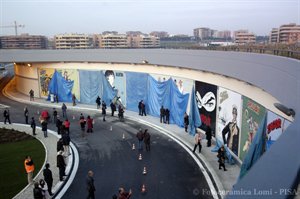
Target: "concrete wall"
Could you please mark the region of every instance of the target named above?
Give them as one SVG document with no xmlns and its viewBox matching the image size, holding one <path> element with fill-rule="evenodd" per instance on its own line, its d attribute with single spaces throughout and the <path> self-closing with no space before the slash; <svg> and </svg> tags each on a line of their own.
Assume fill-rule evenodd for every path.
<svg viewBox="0 0 300 199">
<path fill-rule="evenodd" d="M 29 96 L 29 91 L 32 89 L 34 92 L 35 97 L 40 97 L 39 94 L 39 84 L 38 79 L 37 68 L 32 66 L 33 67 L 30 67 L 26 65 L 16 65 L 14 66 L 15 70 L 15 79 L 16 89 L 20 92 L 24 94 Z"/>
</svg>

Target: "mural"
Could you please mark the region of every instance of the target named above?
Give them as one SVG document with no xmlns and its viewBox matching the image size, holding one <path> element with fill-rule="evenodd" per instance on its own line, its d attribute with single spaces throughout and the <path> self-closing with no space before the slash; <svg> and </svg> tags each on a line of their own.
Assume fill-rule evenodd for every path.
<svg viewBox="0 0 300 199">
<path fill-rule="evenodd" d="M 56 69 L 50 68 L 41 68 L 43 69 L 39 69 L 39 76 L 40 96 L 44 98 L 48 97 L 48 86 L 52 78 L 53 74 L 55 70 Z"/>
<path fill-rule="evenodd" d="M 249 149 L 249 148 L 258 129 L 264 117 L 266 110 L 264 107 L 252 100 L 244 96 L 242 98 L 243 103 L 242 124 L 241 132 L 239 158 L 243 161 L 244 158 Z"/>
<path fill-rule="evenodd" d="M 212 135 L 215 136 L 216 118 L 216 109 L 217 97 L 216 99 L 217 93 L 217 86 L 202 82 L 198 81 L 195 81 L 196 100 L 197 102 L 201 120 L 202 124 L 200 128 L 205 131 L 208 125 L 210 127 L 212 131 Z"/>
<path fill-rule="evenodd" d="M 218 92 L 218 108 L 216 132 L 216 138 L 223 141 L 233 152 L 235 154 L 238 156 L 239 142 L 241 131 L 241 104 L 242 102 L 241 95 L 229 90 L 219 87 Z"/>
</svg>

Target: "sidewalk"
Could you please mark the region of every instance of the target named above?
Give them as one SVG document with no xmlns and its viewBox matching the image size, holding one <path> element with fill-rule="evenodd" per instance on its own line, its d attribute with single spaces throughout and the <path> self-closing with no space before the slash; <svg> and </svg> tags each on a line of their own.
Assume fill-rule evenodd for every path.
<svg viewBox="0 0 300 199">
<path fill-rule="evenodd" d="M 136 112 L 125 110 L 125 119 L 130 119 L 136 122 L 143 123 L 157 129 L 163 133 L 176 140 L 183 144 L 187 148 L 189 153 L 195 158 L 199 159 L 203 167 L 200 167 L 203 173 L 208 175 L 211 179 L 213 184 L 215 184 L 217 188 L 217 193 L 219 193 L 223 199 L 225 197 L 226 193 L 231 190 L 233 186 L 236 182 L 241 168 L 237 165 L 232 165 L 226 164 L 227 171 L 219 170 L 216 153 L 210 151 L 214 146 L 213 144 L 210 148 L 206 147 L 206 139 L 202 140 L 202 150 L 201 154 L 198 153 L 192 154 L 192 150 L 194 146 L 194 138 L 190 135 L 184 131 L 184 129 L 172 124 L 169 125 L 160 123 L 159 118 L 147 115 L 148 116 L 139 116 Z M 35 98 L 35 102 L 29 101 L 29 96 L 23 94 L 17 91 L 14 86 L 13 82 L 12 80 L 4 90 L 4 94 L 8 97 L 16 101 L 23 103 L 27 103 L 46 106 L 51 107 L 61 108 L 62 103 L 51 103 L 45 99 L 41 99 Z M 81 110 L 100 111 L 96 109 L 96 105 L 87 105 L 78 103 L 75 107 L 70 103 L 65 103 L 70 110 Z"/>
</svg>

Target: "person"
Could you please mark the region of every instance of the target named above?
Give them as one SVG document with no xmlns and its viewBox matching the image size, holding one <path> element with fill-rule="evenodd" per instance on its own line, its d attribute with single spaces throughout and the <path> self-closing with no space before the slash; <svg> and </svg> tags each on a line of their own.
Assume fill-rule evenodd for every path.
<svg viewBox="0 0 300 199">
<path fill-rule="evenodd" d="M 62 135 L 62 137 L 64 150 L 64 154 L 65 156 L 69 156 L 70 154 L 69 150 L 70 138 L 69 134 L 65 133 Z"/>
<path fill-rule="evenodd" d="M 96 99 L 97 110 L 98 108 L 99 110 L 101 103 L 101 99 L 99 95 Z"/>
<path fill-rule="evenodd" d="M 143 116 L 143 115 L 147 116 L 146 113 L 145 108 L 146 110 L 144 102 L 143 101 L 142 99 L 141 104 L 141 116 Z"/>
<path fill-rule="evenodd" d="M 30 101 L 34 101 L 34 91 L 32 89 L 29 91 Z"/>
<path fill-rule="evenodd" d="M 42 190 L 39 186 L 39 182 L 35 182 L 34 184 L 33 193 L 34 199 L 44 199 L 44 196 Z"/>
<path fill-rule="evenodd" d="M 185 132 L 189 132 L 187 131 L 188 129 L 189 121 L 189 117 L 187 113 L 185 111 L 184 118 L 184 122 Z"/>
<path fill-rule="evenodd" d="M 170 116 L 170 112 L 168 108 L 166 109 L 165 110 L 165 114 L 166 122 L 165 123 L 169 124 Z"/>
<path fill-rule="evenodd" d="M 48 191 L 48 187 L 46 183 L 43 179 L 40 179 L 39 182 L 39 186 L 42 191 L 44 198 L 45 199 L 50 199 L 50 195 Z"/>
<path fill-rule="evenodd" d="M 129 192 L 126 192 L 124 188 L 120 187 L 122 188 L 119 188 L 119 190 L 118 199 L 129 199 L 130 198 L 132 194 L 132 190 L 130 188 Z"/>
<path fill-rule="evenodd" d="M 150 139 L 151 137 L 148 131 L 148 129 L 145 129 L 144 134 L 144 142 L 146 147 L 146 151 L 150 151 Z"/>
<path fill-rule="evenodd" d="M 67 118 L 64 122 L 63 127 L 64 125 L 65 132 L 69 134 L 70 132 L 70 122 Z"/>
<path fill-rule="evenodd" d="M 142 100 L 138 103 L 139 115 L 142 115 Z"/>
<path fill-rule="evenodd" d="M 143 149 L 142 144 L 144 137 L 144 135 L 141 128 L 140 128 L 137 134 L 136 135 L 137 139 L 138 137 L 138 149 L 141 150 Z"/>
<path fill-rule="evenodd" d="M 102 111 L 103 121 L 107 121 L 105 120 L 106 112 L 106 107 L 107 109 L 106 104 L 103 100 L 102 102 Z"/>
<path fill-rule="evenodd" d="M 56 121 L 57 133 L 60 134 L 61 134 L 61 128 L 63 125 L 63 123 L 60 119 L 59 115 L 58 114 Z"/>
<path fill-rule="evenodd" d="M 43 171 L 43 174 L 45 182 L 47 183 L 48 191 L 51 197 L 53 195 L 52 192 L 53 179 L 52 172 L 49 168 L 50 168 L 50 164 L 48 163 L 46 163 L 45 168 Z"/>
<path fill-rule="evenodd" d="M 109 83 L 113 89 L 115 88 L 114 85 L 115 74 L 114 73 L 112 70 L 106 70 L 104 75 L 105 75 L 106 78 Z"/>
<path fill-rule="evenodd" d="M 59 103 L 59 100 L 58 95 L 55 95 L 55 99 L 56 103 Z"/>
<path fill-rule="evenodd" d="M 111 116 L 114 116 L 114 112 L 116 111 L 116 105 L 111 101 L 110 105 L 111 109 Z"/>
<path fill-rule="evenodd" d="M 85 128 L 86 122 L 84 117 L 82 113 L 81 113 L 79 122 L 82 134 L 82 137 L 84 137 L 85 132 Z"/>
<path fill-rule="evenodd" d="M 200 131 L 198 131 L 195 136 L 194 138 L 195 140 L 195 145 L 193 151 L 194 154 L 198 145 L 199 147 L 199 153 L 201 153 L 202 146 L 201 143 L 201 135 Z"/>
<path fill-rule="evenodd" d="M 56 124 L 57 120 L 57 116 L 58 114 L 56 109 L 54 107 L 53 109 L 53 123 Z"/>
<path fill-rule="evenodd" d="M 87 121 L 87 131 L 88 133 L 92 133 L 93 131 L 93 120 L 88 114 Z"/>
<path fill-rule="evenodd" d="M 33 135 L 36 135 L 36 132 L 35 134 L 36 130 L 36 125 L 34 117 L 32 117 L 31 120 L 31 126 Z"/>
<path fill-rule="evenodd" d="M 63 143 L 63 139 L 61 137 L 57 142 L 57 152 L 62 151 L 64 151 Z"/>
<path fill-rule="evenodd" d="M 28 184 L 31 184 L 33 181 L 33 173 L 35 168 L 34 163 L 30 156 L 26 156 L 24 162 L 24 166 L 27 174 Z"/>
<path fill-rule="evenodd" d="M 123 121 L 124 117 L 124 110 L 122 106 L 120 104 L 118 107 L 118 115 L 119 119 Z"/>
<path fill-rule="evenodd" d="M 165 124 L 165 110 L 163 106 L 161 106 L 160 111 L 160 123 L 164 122 Z"/>
<path fill-rule="evenodd" d="M 72 101 L 74 107 L 76 104 L 76 97 L 74 93 L 72 95 Z"/>
<path fill-rule="evenodd" d="M 225 172 L 226 171 L 228 170 L 225 168 L 225 156 L 226 158 L 225 153 L 225 149 L 223 144 L 220 149 L 219 147 L 217 158 L 218 156 L 219 168 L 220 169 L 222 169 L 223 166 Z"/>
<path fill-rule="evenodd" d="M 48 111 L 47 110 L 43 110 L 41 113 L 41 120 L 43 120 L 48 121 L 50 117 Z"/>
<path fill-rule="evenodd" d="M 212 130 L 211 130 L 210 126 L 207 126 L 206 131 L 207 146 L 208 147 L 212 146 L 211 145 L 212 134 Z"/>
<path fill-rule="evenodd" d="M 67 119 L 67 111 L 66 113 L 67 109 L 67 107 L 64 102 L 62 105 L 62 110 L 63 118 L 65 118 L 66 117 Z"/>
<path fill-rule="evenodd" d="M 48 137 L 47 134 L 47 121 L 46 120 L 42 120 L 41 124 L 43 133 L 44 133 L 44 136 L 45 138 Z"/>
<path fill-rule="evenodd" d="M 63 178 L 65 175 L 65 169 L 66 165 L 64 159 L 63 155 L 62 157 L 63 151 L 59 151 L 57 154 L 57 166 L 59 169 L 59 177 L 60 181 L 61 181 L 65 180 Z"/>
<path fill-rule="evenodd" d="M 29 111 L 28 110 L 27 106 L 25 106 L 24 111 L 25 123 L 28 124 Z"/>
<path fill-rule="evenodd" d="M 95 192 L 96 190 L 94 184 L 94 180 L 93 175 L 94 175 L 93 171 L 88 171 L 88 174 L 86 178 L 86 182 L 88 194 L 87 199 L 95 199 Z"/>
<path fill-rule="evenodd" d="M 5 125 L 8 120 L 9 124 L 11 124 L 10 117 L 9 109 L 6 108 L 4 111 L 3 116 L 4 114 L 4 123 Z"/>
</svg>

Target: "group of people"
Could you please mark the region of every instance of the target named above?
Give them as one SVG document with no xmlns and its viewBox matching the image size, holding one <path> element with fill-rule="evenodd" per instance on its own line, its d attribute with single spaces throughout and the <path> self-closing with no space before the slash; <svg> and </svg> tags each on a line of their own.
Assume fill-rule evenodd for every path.
<svg viewBox="0 0 300 199">
<path fill-rule="evenodd" d="M 170 111 L 167 107 L 166 109 L 162 106 L 161 105 L 160 112 L 160 123 L 164 123 L 169 124 L 170 122 Z"/>
<path fill-rule="evenodd" d="M 86 124 L 87 124 L 87 130 L 86 132 L 89 133 L 93 133 L 93 124 L 94 122 L 93 117 L 92 119 L 90 115 L 87 116 L 87 118 L 86 120 L 82 113 L 80 115 L 79 122 L 82 134 L 82 137 L 85 137 Z"/>
<path fill-rule="evenodd" d="M 143 100 L 141 100 L 138 104 L 139 115 L 141 116 L 145 115 L 146 117 L 146 106 Z"/>
<path fill-rule="evenodd" d="M 139 150 L 143 150 L 143 140 L 145 145 L 146 151 L 150 151 L 150 139 L 151 137 L 148 131 L 148 129 L 146 129 L 145 128 L 144 133 L 141 128 L 140 128 L 136 135 L 136 136 L 138 140 L 138 148 Z"/>
</svg>

